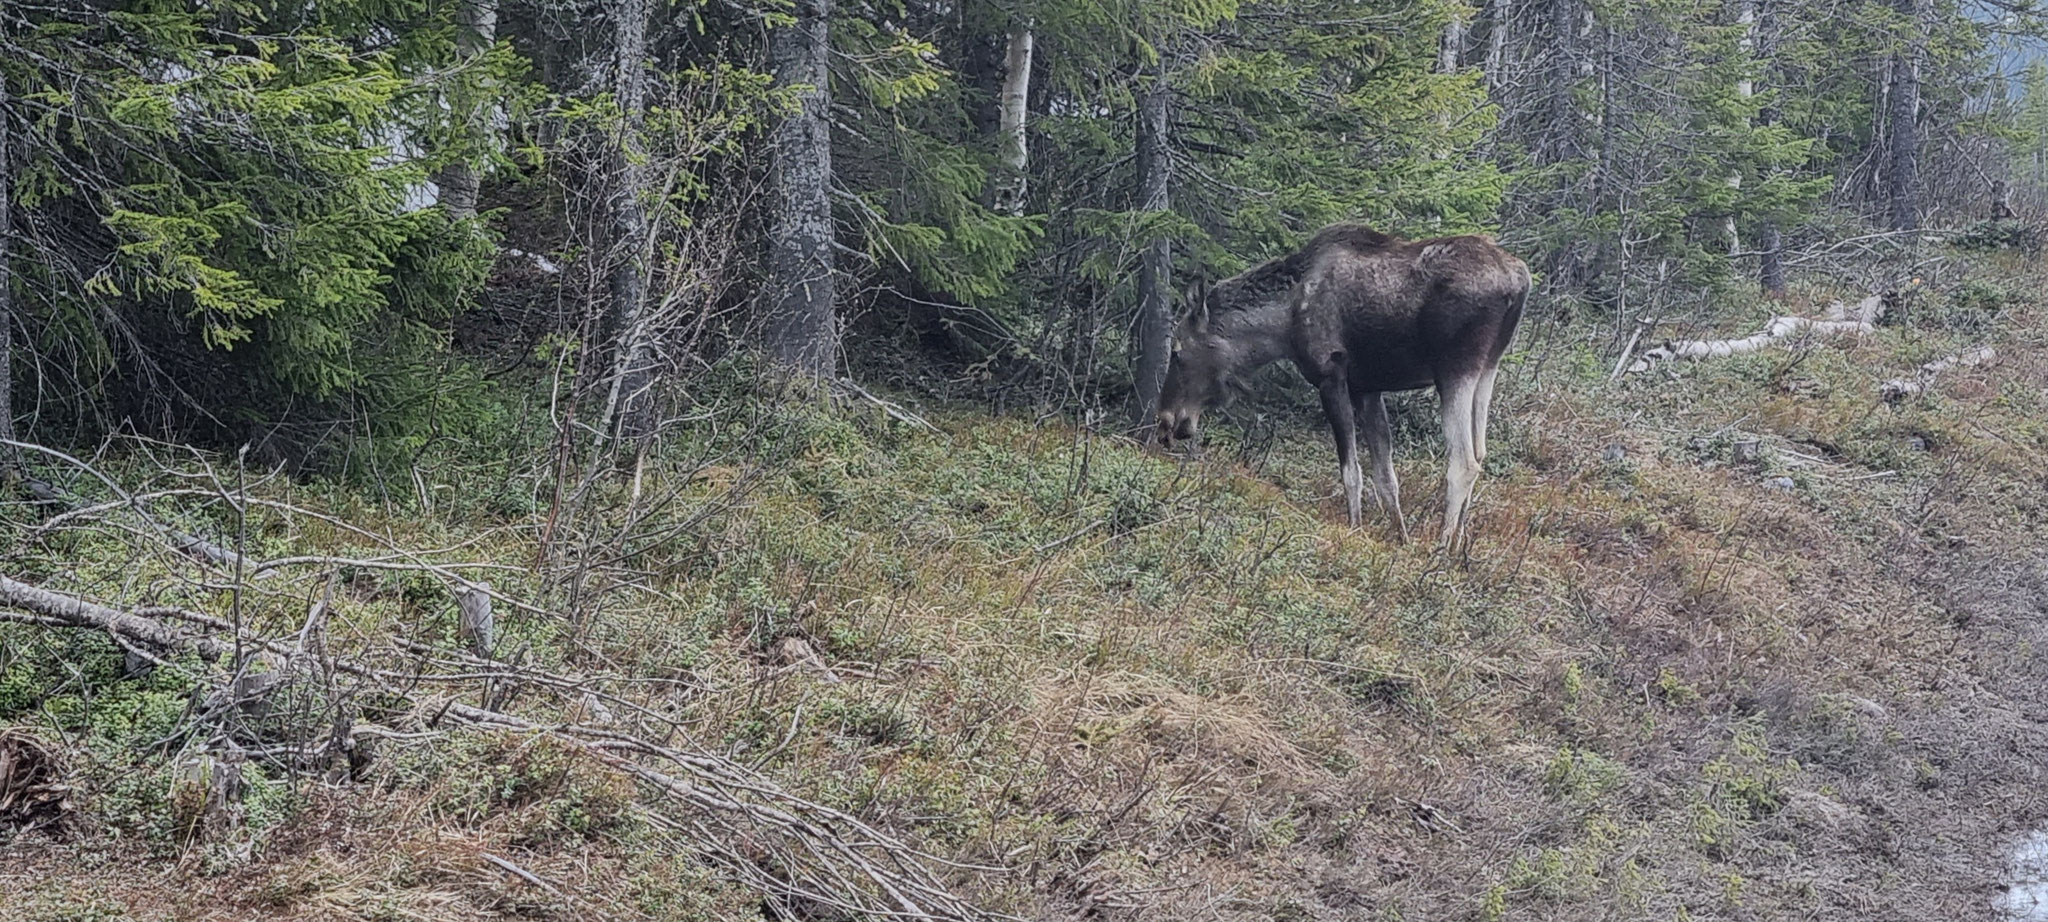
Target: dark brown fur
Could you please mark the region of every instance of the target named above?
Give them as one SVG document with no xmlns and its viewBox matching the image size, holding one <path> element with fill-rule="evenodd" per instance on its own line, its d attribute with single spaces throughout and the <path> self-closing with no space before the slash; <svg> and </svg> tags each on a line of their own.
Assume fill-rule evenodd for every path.
<svg viewBox="0 0 2048 922">
<path fill-rule="evenodd" d="M 1338 225 L 1319 233 L 1299 255 L 1297 283 L 1303 287 L 1294 320 L 1298 364 L 1328 369 L 1334 359 L 1346 362 L 1351 386 L 1366 391 L 1397 391 L 1432 386 L 1447 373 L 1471 373 L 1496 364 L 1513 337 L 1530 283 L 1526 265 L 1485 237 L 1461 235 L 1407 243 L 1356 225 Z"/>
<path fill-rule="evenodd" d="M 1160 402 L 1160 430 L 1167 441 L 1195 435 L 1201 410 L 1221 399 L 1225 377 L 1282 358 L 1291 359 L 1321 394 L 1337 443 L 1352 519 L 1358 521 L 1360 478 L 1354 453 L 1358 428 L 1363 423 L 1375 464 L 1374 493 L 1399 522 L 1398 500 L 1382 393 L 1435 386 L 1443 397 L 1447 444 L 1451 458 L 1446 540 L 1461 529 L 1464 504 L 1484 453 L 1485 428 L 1494 375 L 1518 324 L 1531 282 L 1526 265 L 1487 238 L 1467 235 L 1406 242 L 1356 224 L 1339 224 L 1321 230 L 1300 251 L 1221 282 L 1176 333 L 1174 354 Z"/>
</svg>

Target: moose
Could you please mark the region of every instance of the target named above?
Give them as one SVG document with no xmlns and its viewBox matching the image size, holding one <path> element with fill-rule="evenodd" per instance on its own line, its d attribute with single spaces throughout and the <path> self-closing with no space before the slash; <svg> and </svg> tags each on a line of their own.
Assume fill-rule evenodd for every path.
<svg viewBox="0 0 2048 922">
<path fill-rule="evenodd" d="M 1439 396 L 1447 457 L 1444 544 L 1453 547 L 1463 536 L 1470 498 L 1485 456 L 1488 415 L 1500 359 L 1514 336 L 1532 283 L 1526 264 L 1487 238 L 1469 235 L 1407 242 L 1356 224 L 1336 224 L 1317 233 L 1302 249 L 1190 294 L 1191 310 L 1173 331 L 1169 364 L 1159 400 L 1155 433 L 1166 448 L 1198 436 L 1201 412 L 1222 403 L 1228 379 L 1284 358 L 1289 359 L 1317 389 L 1335 442 L 1351 526 L 1361 525 L 1363 480 L 1356 452 L 1361 423 L 1372 463 L 1371 494 L 1392 520 L 1402 542 L 1408 538 L 1392 462 L 1392 431 L 1383 394 L 1434 386 Z"/>
</svg>

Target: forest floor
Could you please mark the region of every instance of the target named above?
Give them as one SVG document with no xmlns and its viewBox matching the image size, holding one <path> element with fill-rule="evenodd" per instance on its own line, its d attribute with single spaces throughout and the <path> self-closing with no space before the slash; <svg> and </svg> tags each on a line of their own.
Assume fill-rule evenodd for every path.
<svg viewBox="0 0 2048 922">
<path fill-rule="evenodd" d="M 744 762 L 791 793 L 843 809 L 944 859 L 939 876 L 982 909 L 1034 920 L 2000 919 L 2011 847 L 2048 820 L 2048 309 L 2037 268 L 2003 257 L 1979 259 L 1915 290 L 1875 335 L 1657 369 L 1611 381 L 1603 343 L 1534 317 L 1505 373 L 1468 557 L 1391 541 L 1382 518 L 1345 528 L 1329 449 L 1309 416 L 1245 429 L 1218 420 L 1199 456 L 1170 457 L 1068 427 L 935 408 L 930 432 L 855 403 L 833 410 L 736 404 L 702 413 L 639 484 L 588 499 L 576 580 L 532 563 L 569 538 L 544 476 L 499 459 L 517 446 L 439 446 L 413 483 L 374 488 L 254 477 L 247 523 L 168 491 L 203 482 L 201 461 L 162 446 L 126 445 L 95 460 L 100 469 L 268 557 L 350 557 L 359 563 L 260 592 L 139 546 L 132 529 L 31 528 L 49 515 L 13 506 L 0 574 L 120 606 L 185 605 L 288 637 L 328 592 L 337 649 L 398 637 L 455 648 L 456 609 L 435 572 L 361 565 L 395 548 L 479 575 L 534 609 L 502 606 L 499 648 L 662 716 L 671 744 Z M 253 772 L 234 826 L 197 831 L 161 737 L 189 717 L 186 671 L 120 678 L 120 652 L 100 635 L 0 623 L 0 721 L 42 741 L 75 793 L 54 826 L 0 836 L 0 919 L 762 919 L 763 900 L 640 809 L 648 792 L 541 732 L 424 729 L 384 744 L 352 782 Z M 1400 465 L 1412 529 L 1431 535 L 1442 497 L 1430 397 L 1401 402 Z M 1943 374 L 1918 396 L 1881 400 L 1880 383 L 1985 344 L 1997 358 Z M 537 690 L 504 707 L 540 723 L 588 719 L 589 699 Z M 1813 290 L 1783 309 L 1812 315 L 1839 292 Z M 1762 306 L 1726 330 L 1742 336 L 1768 319 Z"/>
</svg>

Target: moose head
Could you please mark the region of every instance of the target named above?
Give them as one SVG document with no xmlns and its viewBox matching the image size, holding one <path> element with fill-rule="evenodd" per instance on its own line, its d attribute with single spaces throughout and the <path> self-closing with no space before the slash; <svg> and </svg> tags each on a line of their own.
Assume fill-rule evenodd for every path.
<svg viewBox="0 0 2048 922">
<path fill-rule="evenodd" d="M 1191 440 L 1199 435 L 1200 416 L 1204 411 L 1221 403 L 1226 394 L 1225 381 L 1231 369 L 1231 348 L 1225 340 L 1213 333 L 1210 326 L 1212 294 L 1207 283 L 1198 281 L 1184 294 L 1190 308 L 1171 334 L 1171 351 L 1167 373 L 1159 397 L 1156 434 L 1164 446 L 1170 449 L 1177 440 Z"/>
</svg>

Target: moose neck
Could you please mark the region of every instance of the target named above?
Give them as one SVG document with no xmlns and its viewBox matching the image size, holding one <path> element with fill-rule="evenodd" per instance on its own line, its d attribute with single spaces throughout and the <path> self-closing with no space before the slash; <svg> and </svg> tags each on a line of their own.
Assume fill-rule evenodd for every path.
<svg viewBox="0 0 2048 922">
<path fill-rule="evenodd" d="M 1290 302 L 1283 297 L 1259 302 L 1242 309 L 1219 313 L 1210 320 L 1212 334 L 1228 345 L 1230 370 L 1235 373 L 1246 373 L 1289 356 Z"/>
</svg>

